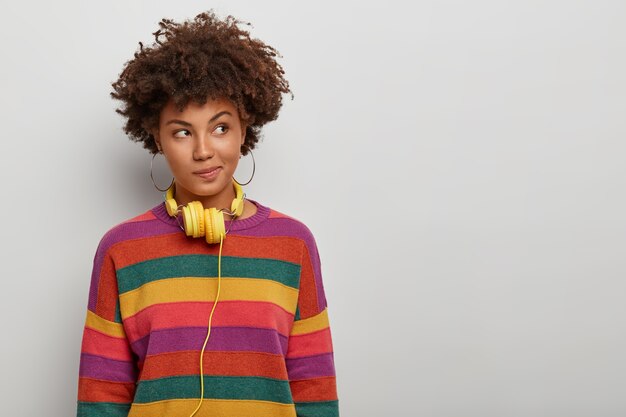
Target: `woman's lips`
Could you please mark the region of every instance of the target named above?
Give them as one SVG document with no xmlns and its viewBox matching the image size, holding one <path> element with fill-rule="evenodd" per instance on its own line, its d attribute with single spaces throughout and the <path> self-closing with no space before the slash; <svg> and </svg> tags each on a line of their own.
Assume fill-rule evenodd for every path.
<svg viewBox="0 0 626 417">
<path fill-rule="evenodd" d="M 197 175 L 205 179 L 210 180 L 214 179 L 218 175 L 222 168 L 220 167 L 219 167 L 207 173 L 198 173 L 194 174 Z"/>
</svg>

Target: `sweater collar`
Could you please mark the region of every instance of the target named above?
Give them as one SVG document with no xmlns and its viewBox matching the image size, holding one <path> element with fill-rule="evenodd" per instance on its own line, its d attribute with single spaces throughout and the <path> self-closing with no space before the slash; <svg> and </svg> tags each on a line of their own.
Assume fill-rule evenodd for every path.
<svg viewBox="0 0 626 417">
<path fill-rule="evenodd" d="M 230 231 L 247 229 L 255 226 L 261 223 L 269 217 L 270 211 L 269 207 L 265 206 L 257 201 L 249 198 L 245 199 L 256 205 L 257 209 L 256 213 L 249 217 L 243 219 L 227 220 L 224 221 L 225 225 L 225 229 Z M 165 206 L 165 202 L 162 202 L 151 209 L 152 213 L 158 218 L 168 224 L 178 227 L 183 224 L 182 218 L 177 219 L 169 215 Z"/>
</svg>

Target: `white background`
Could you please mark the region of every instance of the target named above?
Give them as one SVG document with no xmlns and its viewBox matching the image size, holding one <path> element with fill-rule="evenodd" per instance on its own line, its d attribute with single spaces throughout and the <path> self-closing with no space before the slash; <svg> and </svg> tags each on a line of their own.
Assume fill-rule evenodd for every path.
<svg viewBox="0 0 626 417">
<path fill-rule="evenodd" d="M 8 416 L 75 416 L 79 356 L 93 256 L 100 238 L 108 228 L 157 204 L 162 197 L 149 178 L 150 154 L 124 134 L 110 86 L 142 42 L 151 45 L 160 18 L 186 19 L 213 7 L 220 16 L 228 14 L 252 23 L 251 34 L 276 48 L 296 99 L 286 95 L 279 119 L 267 125 L 256 152 L 256 176 L 245 189 L 249 197 L 306 222 L 318 241 L 333 336 L 341 416 L 516 417 L 626 416 L 626 197 L 626 1 L 322 1 L 83 1 L 3 2 L 0 50 L 1 105 L 2 243 L 2 414 Z M 163 157 L 155 160 L 155 179 L 162 188 L 172 180 Z M 235 178 L 244 183 L 252 173 L 250 156 L 243 158 Z"/>
</svg>

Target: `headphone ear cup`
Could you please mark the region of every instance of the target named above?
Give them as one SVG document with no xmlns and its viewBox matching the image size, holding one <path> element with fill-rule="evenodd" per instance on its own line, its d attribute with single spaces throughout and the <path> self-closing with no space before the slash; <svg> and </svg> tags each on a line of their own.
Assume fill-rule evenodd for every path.
<svg viewBox="0 0 626 417">
<path fill-rule="evenodd" d="M 174 217 L 177 209 L 176 199 L 167 199 L 165 202 L 166 209 L 169 215 Z"/>
<path fill-rule="evenodd" d="M 243 190 L 241 186 L 233 179 L 233 183 L 235 190 L 236 195 L 235 199 L 231 202 L 231 210 L 237 217 L 242 215 L 244 209 Z"/>
<path fill-rule="evenodd" d="M 205 227 L 206 232 L 205 234 L 207 243 L 211 244 L 220 242 L 220 236 L 225 236 L 225 225 L 223 212 L 215 208 L 204 209 Z"/>
<path fill-rule="evenodd" d="M 191 205 L 191 209 L 193 229 L 193 237 L 195 238 L 200 237 L 204 235 L 204 229 L 205 229 L 203 212 L 204 210 L 202 204 L 198 201 L 193 201 L 189 204 Z"/>
<path fill-rule="evenodd" d="M 239 216 L 243 213 L 244 205 L 243 199 L 239 198 L 237 198 L 232 202 L 231 207 L 231 211 L 236 215 L 234 216 Z"/>
<path fill-rule="evenodd" d="M 198 201 L 194 201 L 195 214 L 196 220 L 196 235 L 193 237 L 200 237 L 204 236 L 205 232 L 206 224 L 204 216 L 204 209 L 202 203 Z"/>
<path fill-rule="evenodd" d="M 203 236 L 200 233 L 200 231 L 204 232 L 204 218 L 202 215 L 203 208 L 201 203 L 198 201 L 192 201 L 182 208 L 185 232 L 187 236 L 198 237 Z"/>
<path fill-rule="evenodd" d="M 192 236 L 193 232 L 193 228 L 192 223 L 190 209 L 189 205 L 184 205 L 182 208 L 182 212 L 183 222 L 185 233 L 188 236 Z"/>
<path fill-rule="evenodd" d="M 173 217 L 176 215 L 177 209 L 177 203 L 175 199 L 174 200 L 174 196 L 173 192 L 175 188 L 175 182 L 173 182 L 170 187 L 166 190 L 165 203 L 166 208 L 169 215 Z"/>
</svg>

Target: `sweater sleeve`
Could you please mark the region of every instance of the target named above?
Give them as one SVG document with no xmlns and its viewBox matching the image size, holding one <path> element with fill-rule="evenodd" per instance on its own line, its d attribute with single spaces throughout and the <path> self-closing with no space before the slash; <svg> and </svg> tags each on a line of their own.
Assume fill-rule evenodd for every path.
<svg viewBox="0 0 626 417">
<path fill-rule="evenodd" d="M 286 359 L 289 382 L 298 417 L 338 417 L 339 413 L 335 371 L 333 349 L 326 298 L 324 292 L 321 271 L 321 265 L 315 240 L 309 230 L 307 230 L 301 263 L 300 284 L 298 298 L 298 304 L 289 338 Z"/>
<path fill-rule="evenodd" d="M 127 417 L 134 397 L 137 375 L 137 365 L 124 329 L 119 310 L 119 297 L 115 265 L 106 244 L 106 235 L 101 241 L 94 257 L 86 316 L 83 331 L 79 369 L 77 407 L 77 417 Z"/>
</svg>

